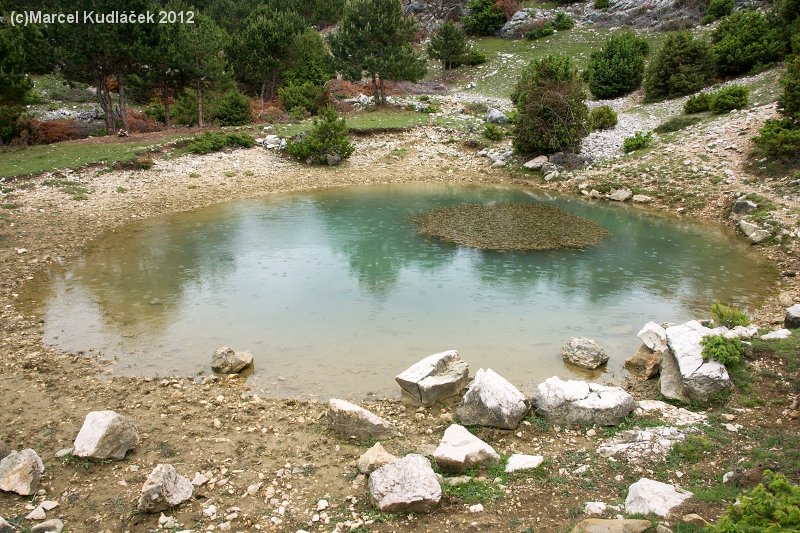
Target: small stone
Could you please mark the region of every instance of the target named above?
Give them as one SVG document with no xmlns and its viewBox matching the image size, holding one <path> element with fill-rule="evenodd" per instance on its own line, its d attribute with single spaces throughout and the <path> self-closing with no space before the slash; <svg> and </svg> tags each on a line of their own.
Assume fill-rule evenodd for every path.
<svg viewBox="0 0 800 533">
<path fill-rule="evenodd" d="M 357 467 L 362 474 L 369 475 L 377 469 L 398 459 L 397 457 L 387 452 L 380 442 L 378 442 L 358 458 Z"/>
<path fill-rule="evenodd" d="M 469 380 L 469 366 L 459 355 L 455 349 L 429 356 L 413 365 L 399 375 L 395 379 L 402 389 L 403 397 L 423 406 L 431 406 L 441 400 L 458 394 L 467 384 Z"/>
<path fill-rule="evenodd" d="M 644 515 L 653 514 L 663 517 L 667 517 L 671 511 L 693 495 L 691 493 L 668 484 L 646 478 L 642 478 L 629 487 L 625 503 L 625 513 L 630 514 L 640 514 Z"/>
<path fill-rule="evenodd" d="M 59 519 L 51 519 L 46 521 L 42 522 L 31 527 L 30 532 L 33 533 L 61 533 L 64 528 L 63 522 Z M 0 533 L 2 533 L 2 528 L 0 528 Z"/>
<path fill-rule="evenodd" d="M 226 374 L 235 374 L 240 372 L 253 363 L 253 355 L 249 352 L 238 352 L 228 347 L 223 347 L 216 349 L 212 356 L 212 370 L 219 373 Z"/>
<path fill-rule="evenodd" d="M 169 464 L 159 464 L 151 472 L 143 485 L 138 504 L 138 510 L 144 512 L 158 512 L 166 510 L 190 499 L 193 493 L 193 487 L 190 481 L 176 472 L 175 468 Z"/>
<path fill-rule="evenodd" d="M 373 502 L 379 510 L 393 512 L 428 512 L 433 510 L 441 499 L 441 489 L 438 479 L 432 469 L 429 461 L 423 456 L 416 454 L 411 454 L 374 471 L 369 478 L 368 491 Z"/>
<path fill-rule="evenodd" d="M 662 352 L 652 350 L 643 344 L 639 348 L 636 353 L 625 361 L 625 367 L 630 372 L 640 378 L 646 380 L 654 378 L 660 373 L 661 363 L 663 357 Z"/>
<path fill-rule="evenodd" d="M 200 473 L 196 473 L 194 477 L 191 482 L 193 486 L 201 486 L 208 482 L 209 480 L 207 477 Z"/>
<path fill-rule="evenodd" d="M 784 324 L 785 328 L 794 329 L 800 327 L 800 304 L 795 304 L 785 310 Z"/>
<path fill-rule="evenodd" d="M 632 196 L 632 201 L 636 203 L 648 203 L 652 202 L 652 197 L 651 197 L 647 195 L 637 194 Z"/>
<path fill-rule="evenodd" d="M 0 461 L 0 491 L 13 492 L 22 496 L 29 496 L 37 491 L 44 469 L 43 462 L 33 449 L 25 449 L 19 452 L 13 451 Z"/>
<path fill-rule="evenodd" d="M 626 189 L 615 189 L 610 192 L 607 196 L 607 198 L 613 201 L 624 202 L 631 198 L 633 194 L 630 190 Z"/>
<path fill-rule="evenodd" d="M 330 399 L 327 415 L 329 423 L 332 430 L 346 437 L 354 436 L 361 439 L 379 438 L 388 438 L 397 435 L 397 431 L 392 424 L 364 408 L 340 399 Z"/>
<path fill-rule="evenodd" d="M 544 462 L 544 456 L 539 455 L 512 454 L 508 459 L 505 469 L 506 474 L 522 470 L 530 470 L 538 468 Z"/>
<path fill-rule="evenodd" d="M 127 452 L 135 447 L 139 442 L 139 436 L 138 429 L 131 419 L 112 410 L 90 412 L 85 418 L 82 426 L 74 442 L 72 452 L 74 456 L 100 460 L 107 459 L 122 460 Z"/>
<path fill-rule="evenodd" d="M 650 520 L 624 519 L 602 519 L 592 518 L 583 520 L 573 528 L 571 533 L 643 533 L 652 527 Z"/>
<path fill-rule="evenodd" d="M 547 156 L 539 156 L 535 158 L 530 160 L 523 164 L 523 167 L 530 170 L 540 170 L 544 164 L 548 162 Z"/>
<path fill-rule="evenodd" d="M 709 525 L 709 522 L 704 519 L 704 518 L 697 514 L 691 513 L 693 514 L 687 514 L 682 517 L 681 522 L 691 524 L 696 526 L 703 527 Z"/>
<path fill-rule="evenodd" d="M 29 520 L 46 520 L 46 514 L 44 510 L 41 506 L 37 506 L 34 510 L 29 513 L 25 518 Z"/>
<path fill-rule="evenodd" d="M 529 406 L 524 396 L 517 388 L 491 369 L 479 369 L 456 412 L 464 425 L 479 425 L 504 429 L 515 429 L 522 419 L 528 412 Z"/>
<path fill-rule="evenodd" d="M 484 507 L 483 505 L 479 503 L 480 504 L 475 504 L 470 506 L 469 508 L 469 512 L 472 513 L 479 513 L 484 511 Z"/>
<path fill-rule="evenodd" d="M 562 358 L 566 361 L 577 366 L 589 369 L 594 369 L 606 363 L 610 357 L 594 340 L 580 337 L 574 337 L 567 340 L 566 344 L 561 351 Z"/>
<path fill-rule="evenodd" d="M 41 502 L 40 506 L 46 511 L 50 511 L 55 508 L 59 505 L 58 502 L 51 500 L 45 500 Z"/>
<path fill-rule="evenodd" d="M 461 472 L 469 468 L 483 466 L 490 463 L 495 464 L 500 461 L 500 456 L 492 447 L 471 433 L 461 425 L 453 424 L 447 428 L 439 446 L 434 452 L 433 456 L 439 466 L 446 471 Z"/>
<path fill-rule="evenodd" d="M 606 511 L 608 505 L 603 502 L 587 502 L 584 506 L 584 514 L 591 516 L 598 516 L 604 514 Z"/>
</svg>

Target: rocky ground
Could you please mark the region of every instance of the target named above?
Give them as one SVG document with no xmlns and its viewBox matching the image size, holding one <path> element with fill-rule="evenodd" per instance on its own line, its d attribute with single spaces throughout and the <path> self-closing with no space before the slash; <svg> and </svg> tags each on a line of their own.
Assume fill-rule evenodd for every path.
<svg viewBox="0 0 800 533">
<path fill-rule="evenodd" d="M 25 305 L 25 285 L 52 262 L 74 260 L 96 236 L 133 220 L 271 192 L 366 183 L 433 181 L 514 183 L 588 195 L 623 188 L 651 198 L 648 206 L 682 217 L 699 217 L 735 225 L 726 213 L 733 199 L 754 192 L 771 211 L 757 221 L 774 229 L 775 239 L 758 247 L 779 265 L 785 276 L 776 282 L 776 299 L 753 313 L 761 327 L 782 322 L 784 307 L 800 299 L 796 268 L 798 195 L 794 176 L 761 177 L 748 161 L 751 135 L 775 109 L 768 105 L 664 136 L 652 150 L 582 171 L 563 171 L 547 182 L 514 160 L 501 167 L 452 141 L 452 131 L 431 127 L 358 139 L 354 157 L 336 169 L 302 167 L 260 147 L 196 157 L 163 156 L 147 171 L 109 171 L 97 168 L 3 181 L 3 201 L 20 205 L 3 211 L 0 229 L 0 402 L 0 448 L 34 448 L 46 467 L 39 492 L 30 498 L 0 492 L 0 515 L 29 529 L 34 522 L 23 518 L 45 499 L 59 504 L 46 515 L 63 519 L 69 532 L 217 531 L 527 531 L 566 532 L 583 517 L 586 501 L 620 505 L 630 484 L 644 476 L 685 486 L 696 493 L 668 523 L 692 511 L 712 521 L 735 499 L 738 486 L 722 483 L 723 474 L 736 470 L 740 487 L 750 487 L 767 466 L 799 478 L 800 422 L 796 419 L 798 383 L 797 349 L 787 354 L 761 349 L 750 351 L 753 386 L 740 388 L 727 403 L 708 408 L 709 425 L 701 429 L 703 438 L 658 460 L 636 463 L 607 459 L 596 452 L 599 444 L 619 430 L 580 424 L 557 425 L 530 415 L 514 430 L 472 429 L 500 454 L 525 453 L 545 456 L 543 467 L 527 475 L 506 475 L 495 470 L 474 472 L 479 482 L 446 490 L 442 503 L 430 515 L 379 513 L 369 504 L 354 461 L 374 442 L 342 437 L 328 429 L 325 404 L 262 398 L 240 377 L 140 379 L 115 376 L 104 362 L 76 354 L 59 353 L 41 342 L 41 319 Z M 397 426 L 401 435 L 382 441 L 388 451 L 398 456 L 415 451 L 429 456 L 454 418 L 456 399 L 420 409 L 389 399 L 365 405 Z M 122 461 L 90 461 L 56 453 L 71 446 L 88 412 L 109 409 L 125 414 L 137 424 L 142 440 Z M 195 488 L 193 499 L 160 516 L 136 511 L 141 485 L 157 463 L 169 463 L 191 480 L 199 473 L 208 480 Z M 625 385 L 637 400 L 658 397 L 657 383 L 630 378 Z M 658 416 L 644 416 L 647 426 L 656 424 Z M 612 517 L 621 512 L 609 507 L 603 514 Z M 77 201 L 74 186 L 84 190 Z"/>
</svg>

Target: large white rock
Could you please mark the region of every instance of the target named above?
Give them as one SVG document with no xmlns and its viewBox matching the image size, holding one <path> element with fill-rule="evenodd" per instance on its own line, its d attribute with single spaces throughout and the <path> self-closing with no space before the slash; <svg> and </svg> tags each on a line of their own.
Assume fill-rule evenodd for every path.
<svg viewBox="0 0 800 533">
<path fill-rule="evenodd" d="M 572 530 L 571 533 L 643 533 L 651 528 L 652 524 L 649 520 L 629 519 L 607 519 L 591 518 L 580 521 Z"/>
<path fill-rule="evenodd" d="M 16 529 L 1 516 L 0 517 L 0 533 L 15 533 Z"/>
<path fill-rule="evenodd" d="M 479 369 L 456 412 L 464 425 L 477 425 L 507 429 L 515 429 L 530 409 L 524 396 L 517 388 L 491 369 Z"/>
<path fill-rule="evenodd" d="M 704 337 L 718 333 L 718 331 L 707 328 L 696 321 L 691 321 L 681 325 L 672 326 L 666 329 L 667 341 L 671 352 L 674 356 L 682 378 L 685 394 L 689 399 L 707 403 L 716 394 L 733 386 L 732 382 L 724 365 L 714 360 L 704 361 L 702 355 L 702 347 L 701 342 Z"/>
<path fill-rule="evenodd" d="M 511 473 L 523 470 L 530 470 L 540 467 L 544 460 L 544 457 L 540 455 L 512 454 L 508 459 L 505 469 L 505 473 Z"/>
<path fill-rule="evenodd" d="M 402 389 L 403 395 L 414 403 L 429 406 L 434 404 L 442 399 L 457 395 L 466 386 L 469 379 L 469 368 L 467 363 L 461 358 L 456 350 L 451 350 L 431 355 L 416 363 L 400 374 L 395 379 Z"/>
<path fill-rule="evenodd" d="M 530 170 L 540 170 L 548 161 L 548 157 L 543 155 L 530 160 L 523 164 L 523 167 Z"/>
<path fill-rule="evenodd" d="M 623 431 L 601 443 L 597 449 L 598 454 L 607 457 L 624 458 L 631 463 L 649 462 L 666 457 L 674 445 L 685 440 L 686 436 L 685 432 L 673 427 L 656 427 L 639 430 L 638 429 Z"/>
<path fill-rule="evenodd" d="M 502 112 L 494 108 L 489 108 L 486 114 L 485 120 L 489 123 L 506 124 L 508 119 Z"/>
<path fill-rule="evenodd" d="M 662 352 L 667 349 L 666 332 L 662 326 L 654 322 L 651 321 L 646 323 L 637 334 L 637 337 L 649 348 L 654 351 Z"/>
<path fill-rule="evenodd" d="M 642 478 L 629 487 L 625 503 L 625 514 L 640 514 L 644 515 L 653 514 L 663 517 L 669 516 L 670 512 L 692 496 L 692 493 L 674 486 L 646 478 Z"/>
<path fill-rule="evenodd" d="M 675 426 L 682 426 L 703 424 L 707 422 L 707 415 L 690 411 L 686 409 L 674 406 L 662 401 L 654 400 L 642 400 L 637 402 L 637 406 L 634 412 L 638 417 L 655 416 Z"/>
<path fill-rule="evenodd" d="M 357 468 L 362 474 L 369 475 L 377 469 L 398 459 L 397 457 L 387 452 L 380 442 L 378 442 L 360 456 L 357 462 Z"/>
<path fill-rule="evenodd" d="M 0 461 L 0 491 L 13 492 L 22 496 L 28 496 L 35 493 L 38 489 L 44 467 L 42 460 L 33 449 L 24 449 L 19 452 L 13 451 Z"/>
<path fill-rule="evenodd" d="M 361 407 L 341 399 L 330 399 L 327 415 L 331 429 L 346 437 L 354 436 L 360 439 L 366 439 L 373 438 L 377 439 L 393 437 L 398 433 L 392 424 L 375 414 Z"/>
<path fill-rule="evenodd" d="M 580 337 L 574 337 L 567 340 L 566 345 L 561 349 L 562 358 L 566 361 L 577 366 L 589 369 L 595 369 L 608 361 L 610 357 L 594 340 Z"/>
<path fill-rule="evenodd" d="M 370 475 L 368 485 L 368 492 L 373 503 L 380 511 L 401 512 L 428 512 L 434 509 L 441 499 L 441 489 L 438 479 L 429 462 L 424 456 L 417 454 L 410 454 L 401 459 L 388 464 L 376 470 Z"/>
<path fill-rule="evenodd" d="M 616 425 L 629 414 L 635 407 L 636 403 L 632 396 L 619 387 L 611 387 L 582 381 L 562 380 L 558 377 L 554 376 L 539 385 L 534 396 L 534 404 L 538 413 L 548 420 L 555 423 L 572 424 L 578 422 L 601 425 Z"/>
<path fill-rule="evenodd" d="M 249 352 L 238 352 L 228 347 L 220 347 L 212 354 L 212 370 L 219 373 L 228 374 L 235 374 L 240 372 L 253 363 L 253 355 Z"/>
<path fill-rule="evenodd" d="M 438 447 L 434 452 L 433 456 L 438 465 L 444 470 L 452 472 L 462 472 L 470 468 L 483 466 L 490 463 L 496 463 L 500 462 L 500 455 L 489 445 L 460 425 L 454 424 L 447 428 Z"/>
<path fill-rule="evenodd" d="M 766 340 L 770 340 L 783 339 L 790 337 L 792 334 L 791 330 L 783 328 L 783 329 L 776 330 L 760 336 L 760 339 Z"/>
<path fill-rule="evenodd" d="M 193 487 L 190 481 L 178 473 L 171 464 L 158 464 L 150 473 L 143 485 L 137 507 L 139 511 L 153 513 L 163 511 L 175 506 L 191 498 L 193 493 Z"/>
<path fill-rule="evenodd" d="M 86 416 L 83 424 L 74 442 L 72 452 L 75 456 L 101 460 L 106 459 L 112 459 L 121 460 L 129 450 L 133 449 L 139 442 L 139 434 L 136 426 L 130 418 L 109 410 L 91 412 Z"/>
<path fill-rule="evenodd" d="M 784 325 L 787 328 L 796 328 L 800 327 L 800 304 L 795 304 L 785 310 Z"/>
</svg>

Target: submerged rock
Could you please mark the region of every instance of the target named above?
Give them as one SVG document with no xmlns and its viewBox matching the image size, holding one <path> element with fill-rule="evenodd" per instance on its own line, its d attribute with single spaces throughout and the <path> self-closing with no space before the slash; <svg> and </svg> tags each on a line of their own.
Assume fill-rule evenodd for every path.
<svg viewBox="0 0 800 533">
<path fill-rule="evenodd" d="M 602 425 L 616 425 L 629 414 L 635 407 L 636 403 L 632 396 L 619 387 L 610 387 L 597 384 L 571 380 L 564 381 L 557 377 L 551 377 L 537 387 L 534 397 L 535 410 L 550 422 L 565 424 L 584 423 Z"/>
<path fill-rule="evenodd" d="M 529 406 L 524 396 L 517 388 L 491 369 L 479 369 L 473 381 L 456 412 L 464 425 L 479 425 L 504 429 L 514 429 L 528 412 Z"/>
<path fill-rule="evenodd" d="M 395 379 L 402 389 L 404 398 L 410 399 L 414 403 L 426 406 L 432 405 L 442 399 L 457 395 L 466 385 L 469 379 L 469 366 L 459 355 L 457 351 L 451 350 L 429 356 L 413 365 L 399 375 Z"/>
<path fill-rule="evenodd" d="M 0 491 L 13 492 L 22 496 L 28 496 L 35 493 L 38 489 L 41 478 L 44 471 L 44 466 L 42 460 L 34 450 L 30 449 L 24 449 L 19 452 L 13 451 L 0 462 Z"/>
<path fill-rule="evenodd" d="M 577 366 L 589 369 L 595 369 L 604 364 L 608 361 L 610 357 L 594 340 L 580 337 L 573 337 L 568 340 L 565 346 L 561 349 L 562 358 L 566 361 Z"/>
<path fill-rule="evenodd" d="M 625 513 L 630 514 L 640 514 L 644 515 L 653 514 L 663 517 L 668 517 L 672 510 L 691 497 L 692 493 L 668 484 L 646 478 L 642 478 L 629 487 L 625 503 Z"/>
<path fill-rule="evenodd" d="M 240 372 L 253 363 L 253 355 L 249 352 L 238 352 L 228 347 L 222 347 L 215 350 L 212 356 L 212 370 L 225 374 L 235 374 Z"/>
<path fill-rule="evenodd" d="M 139 442 L 139 435 L 137 427 L 128 417 L 109 410 L 91 412 L 85 417 L 84 422 L 74 442 L 72 452 L 74 456 L 100 460 L 107 459 L 121 460 L 129 450 L 133 449 Z"/>
<path fill-rule="evenodd" d="M 330 399 L 327 415 L 331 429 L 346 437 L 353 436 L 360 439 L 376 438 L 377 439 L 393 437 L 398 433 L 392 424 L 373 413 L 361 407 L 341 399 Z"/>
<path fill-rule="evenodd" d="M 397 512 L 431 512 L 441 500 L 441 488 L 437 477 L 432 468 L 430 463 L 423 455 L 411 454 L 375 470 L 370 476 L 368 484 L 368 492 L 372 501 L 380 511 Z"/>
<path fill-rule="evenodd" d="M 553 206 L 530 203 L 513 203 L 509 204 L 482 204 L 462 205 L 440 208 L 416 216 L 413 220 L 421 234 L 440 238 L 446 241 L 479 249 L 503 251 L 538 250 L 565 248 L 583 248 L 597 243 L 607 237 L 608 232 L 590 220 L 572 215 Z"/>
<path fill-rule="evenodd" d="M 175 506 L 191 498 L 193 493 L 193 487 L 190 481 L 179 474 L 171 464 L 158 464 L 149 475 L 143 485 L 137 507 L 139 511 L 153 513 L 163 511 Z"/>
<path fill-rule="evenodd" d="M 444 470 L 452 472 L 461 472 L 473 467 L 480 467 L 490 463 L 495 464 L 500 461 L 500 456 L 492 447 L 471 433 L 461 425 L 453 424 L 447 428 L 439 445 L 432 455 L 439 466 Z"/>
</svg>

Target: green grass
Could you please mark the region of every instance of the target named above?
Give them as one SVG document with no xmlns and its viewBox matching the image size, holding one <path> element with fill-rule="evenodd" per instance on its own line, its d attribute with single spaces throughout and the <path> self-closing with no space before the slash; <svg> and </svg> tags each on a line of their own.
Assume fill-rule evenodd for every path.
<svg viewBox="0 0 800 533">
<path fill-rule="evenodd" d="M 22 204 L 20 203 L 12 202 L 10 203 L 6 203 L 0 204 L 0 208 L 5 209 L 16 209 L 22 206 Z"/>
<path fill-rule="evenodd" d="M 442 492 L 444 495 L 458 499 L 465 503 L 474 503 L 488 501 L 493 501 L 504 497 L 505 493 L 496 485 L 490 482 L 482 482 L 472 478 L 469 482 L 455 486 L 447 485 L 442 486 Z"/>
<path fill-rule="evenodd" d="M 375 110 L 352 113 L 341 115 L 345 118 L 348 128 L 354 133 L 362 133 L 392 131 L 400 131 L 429 123 L 431 119 L 428 114 L 414 111 L 402 110 L 390 107 Z M 269 133 L 284 137 L 291 137 L 310 130 L 312 126 L 312 119 L 297 123 L 275 124 Z"/>
<path fill-rule="evenodd" d="M 46 179 L 43 183 L 46 186 L 59 188 L 63 193 L 71 196 L 75 200 L 84 200 L 88 199 L 88 193 L 89 191 L 78 182 L 60 178 Z"/>
<path fill-rule="evenodd" d="M 153 141 L 136 141 L 121 143 L 88 143 L 84 141 L 66 141 L 61 143 L 0 150 L 0 177 L 9 177 L 23 175 L 36 174 L 57 169 L 73 169 L 92 164 L 104 163 L 110 165 L 117 162 L 124 162 L 133 160 L 139 152 L 152 145 Z M 164 139 L 158 142 L 167 142 L 172 139 Z M 177 133 L 173 139 L 179 136 Z"/>
</svg>

